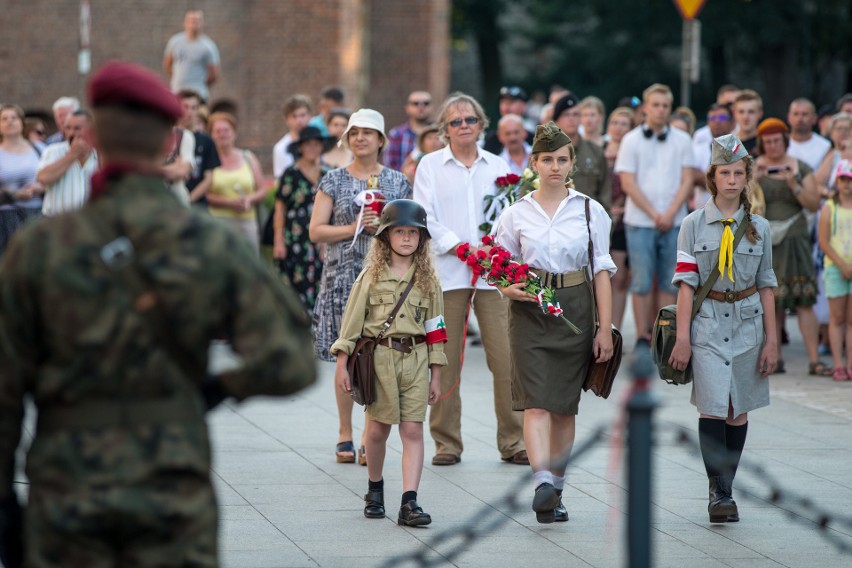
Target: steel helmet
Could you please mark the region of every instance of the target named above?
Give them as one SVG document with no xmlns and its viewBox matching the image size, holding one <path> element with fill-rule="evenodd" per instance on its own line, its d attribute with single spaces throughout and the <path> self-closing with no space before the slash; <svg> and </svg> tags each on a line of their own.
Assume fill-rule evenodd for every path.
<svg viewBox="0 0 852 568">
<path fill-rule="evenodd" d="M 387 227 L 398 226 L 410 226 L 422 228 L 427 238 L 431 238 L 427 226 L 427 216 L 424 208 L 418 202 L 408 199 L 398 199 L 390 202 L 385 205 L 380 216 L 380 225 L 376 233 L 378 237 Z"/>
</svg>

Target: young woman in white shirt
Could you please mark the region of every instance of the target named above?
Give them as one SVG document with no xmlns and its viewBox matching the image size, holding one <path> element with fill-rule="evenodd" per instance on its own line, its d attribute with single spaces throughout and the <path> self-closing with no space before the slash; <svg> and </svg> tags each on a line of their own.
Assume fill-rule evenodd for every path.
<svg viewBox="0 0 852 568">
<path fill-rule="evenodd" d="M 551 122 L 537 127 L 531 161 L 532 168 L 539 174 L 540 188 L 526 196 L 504 212 L 498 223 L 495 241 L 525 263 L 555 289 L 562 308 L 573 323 L 582 330 L 580 334 L 573 333 L 562 319 L 541 313 L 534 295 L 524 292 L 522 283 L 500 289 L 510 299 L 509 334 L 512 363 L 513 409 L 524 411 L 524 438 L 536 485 L 533 506 L 538 522 L 568 521 L 568 516 L 561 499 L 565 480 L 565 467 L 555 463 L 573 447 L 581 389 L 592 354 L 600 361 L 607 361 L 613 354 L 611 334 L 612 295 L 610 279 L 617 269 L 609 253 L 610 219 L 601 205 L 573 189 L 569 174 L 574 170 L 575 152 L 569 137 Z M 593 242 L 594 272 L 593 278 L 600 329 L 607 331 L 595 335 L 593 294 L 589 281 L 588 238 Z M 587 224 L 586 211 L 587 201 L 590 215 Z"/>
</svg>

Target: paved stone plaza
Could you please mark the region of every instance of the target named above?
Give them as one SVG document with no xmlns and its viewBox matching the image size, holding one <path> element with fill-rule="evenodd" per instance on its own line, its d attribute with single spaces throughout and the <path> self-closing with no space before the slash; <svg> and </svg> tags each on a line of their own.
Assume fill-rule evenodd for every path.
<svg viewBox="0 0 852 568">
<path fill-rule="evenodd" d="M 571 520 L 565 524 L 539 525 L 529 507 L 533 489 L 529 469 L 501 462 L 496 448 L 493 403 L 483 352 L 480 347 L 468 347 L 462 388 L 464 451 L 462 463 L 449 467 L 429 466 L 434 444 L 426 433 L 426 464 L 418 500 L 434 519 L 429 528 L 405 529 L 396 525 L 396 502 L 401 491 L 400 442 L 392 432 L 385 469 L 387 520 L 369 520 L 362 516 L 367 468 L 334 462 L 337 421 L 332 390 L 333 364 L 321 364 L 318 385 L 284 401 L 264 400 L 219 408 L 211 417 L 215 456 L 214 476 L 219 495 L 222 521 L 221 545 L 223 567 L 235 568 L 339 566 L 416 566 L 415 555 L 437 566 L 592 566 L 604 568 L 627 566 L 625 453 L 619 450 L 617 423 L 629 380 L 626 367 L 609 401 L 584 395 L 578 420 L 578 447 L 600 426 L 607 427 L 607 438 L 569 469 L 564 501 Z M 766 478 L 749 472 L 755 464 L 764 468 L 783 489 L 810 499 L 816 507 L 848 515 L 828 531 L 832 539 L 852 548 L 852 382 L 836 383 L 827 378 L 806 377 L 807 362 L 793 317 L 788 324 L 793 346 L 785 350 L 788 374 L 772 376 L 772 406 L 753 413 L 743 462 L 734 487 L 742 522 L 720 526 L 707 523 L 707 483 L 700 456 L 674 436 L 684 426 L 694 435 L 698 418 L 689 401 L 689 388 L 654 384 L 662 404 L 656 415 L 657 446 L 654 453 L 653 535 L 654 567 L 852 567 L 852 554 L 843 554 L 819 533 L 818 513 L 805 511 L 798 502 L 771 505 Z M 523 485 L 515 509 L 505 498 L 505 492 L 520 481 Z M 470 530 L 482 533 L 469 543 L 463 539 Z M 625 345 L 633 346 L 632 330 L 625 329 Z M 359 436 L 361 410 L 356 407 Z"/>
</svg>

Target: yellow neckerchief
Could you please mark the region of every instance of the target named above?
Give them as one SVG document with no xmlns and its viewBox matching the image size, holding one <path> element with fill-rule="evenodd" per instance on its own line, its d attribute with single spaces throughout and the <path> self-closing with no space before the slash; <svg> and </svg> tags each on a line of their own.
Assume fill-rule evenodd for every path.
<svg viewBox="0 0 852 568">
<path fill-rule="evenodd" d="M 729 279 L 734 283 L 733 272 L 733 249 L 734 235 L 731 229 L 731 225 L 735 220 L 731 218 L 720 220 L 725 226 L 720 243 L 720 251 L 718 265 L 719 273 L 724 279 L 724 267 L 727 262 L 728 275 Z"/>
</svg>

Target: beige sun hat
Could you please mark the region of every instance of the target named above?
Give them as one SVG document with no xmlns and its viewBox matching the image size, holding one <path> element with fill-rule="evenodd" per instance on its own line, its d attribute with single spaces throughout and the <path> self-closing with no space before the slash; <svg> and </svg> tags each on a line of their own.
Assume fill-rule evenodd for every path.
<svg viewBox="0 0 852 568">
<path fill-rule="evenodd" d="M 350 116 L 348 124 L 339 141 L 337 146 L 349 149 L 348 140 L 348 133 L 352 127 L 368 128 L 378 131 L 386 143 L 387 137 L 384 130 L 385 123 L 383 115 L 377 111 L 371 109 L 361 108 Z"/>
</svg>

